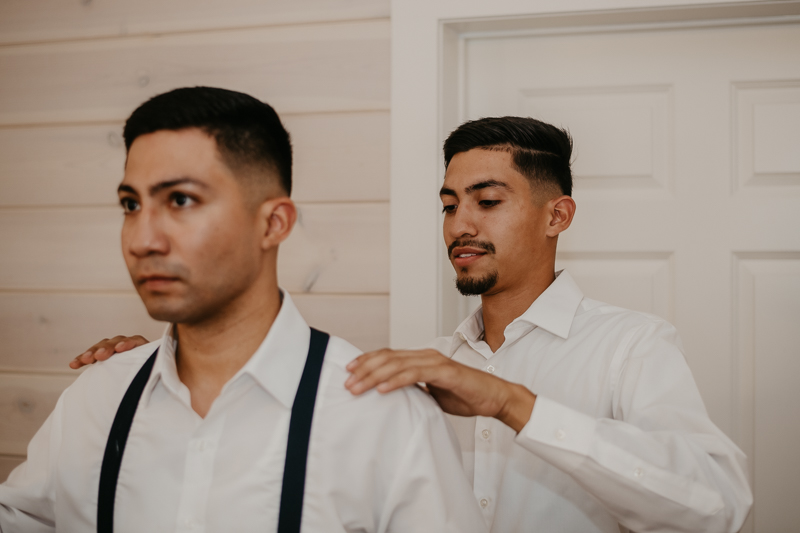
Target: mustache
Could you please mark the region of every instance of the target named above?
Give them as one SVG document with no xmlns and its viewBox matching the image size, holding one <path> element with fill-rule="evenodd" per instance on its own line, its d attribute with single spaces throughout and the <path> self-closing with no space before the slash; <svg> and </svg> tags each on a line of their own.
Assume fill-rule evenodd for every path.
<svg viewBox="0 0 800 533">
<path fill-rule="evenodd" d="M 448 246 L 448 256 L 452 257 L 453 250 L 458 247 L 471 247 L 483 249 L 488 253 L 494 254 L 496 251 L 495 246 L 491 242 L 472 239 L 461 239 L 455 241 Z"/>
</svg>

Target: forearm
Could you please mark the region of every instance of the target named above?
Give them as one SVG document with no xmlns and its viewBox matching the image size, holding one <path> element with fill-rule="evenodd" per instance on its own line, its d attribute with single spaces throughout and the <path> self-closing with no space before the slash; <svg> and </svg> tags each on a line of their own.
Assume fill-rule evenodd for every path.
<svg viewBox="0 0 800 533">
<path fill-rule="evenodd" d="M 536 395 L 522 385 L 510 382 L 506 382 L 506 398 L 499 412 L 495 417 L 496 418 L 519 433 L 528 422 L 530 418 L 536 399 Z"/>
</svg>

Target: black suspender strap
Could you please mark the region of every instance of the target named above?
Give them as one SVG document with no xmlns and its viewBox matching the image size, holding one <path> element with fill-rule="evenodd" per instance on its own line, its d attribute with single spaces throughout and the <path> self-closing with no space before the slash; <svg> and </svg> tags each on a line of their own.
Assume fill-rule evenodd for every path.
<svg viewBox="0 0 800 533">
<path fill-rule="evenodd" d="M 323 361 L 329 338 L 328 334 L 311 328 L 310 345 L 305 365 L 292 408 L 286 454 L 278 526 L 278 533 L 299 533 L 301 524 L 307 460 L 312 419 Z M 115 495 L 123 453 L 138 404 L 152 370 L 157 354 L 157 349 L 139 370 L 125 394 L 114 419 L 106 446 L 100 474 L 97 516 L 97 533 L 113 533 Z"/>
<path fill-rule="evenodd" d="M 114 513 L 115 497 L 121 462 L 132 423 L 139 401 L 152 370 L 158 350 L 156 350 L 147 360 L 136 375 L 125 394 L 114 419 L 106 446 L 100 474 L 97 514 L 97 533 L 112 533 Z"/>
<path fill-rule="evenodd" d="M 329 338 L 328 334 L 311 328 L 310 344 L 305 366 L 292 407 L 280 505 L 278 533 L 300 533 L 306 472 L 311 426 L 322 365 Z"/>
</svg>

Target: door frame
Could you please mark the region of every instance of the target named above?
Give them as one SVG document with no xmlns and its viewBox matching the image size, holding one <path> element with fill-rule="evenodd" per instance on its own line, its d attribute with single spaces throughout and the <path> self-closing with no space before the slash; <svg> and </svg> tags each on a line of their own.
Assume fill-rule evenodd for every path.
<svg viewBox="0 0 800 533">
<path fill-rule="evenodd" d="M 458 0 L 395 0 L 392 4 L 390 225 L 390 345 L 395 348 L 427 345 L 434 337 L 450 334 L 474 305 L 455 291 L 451 266 L 446 259 L 441 232 L 441 218 L 438 194 L 444 172 L 440 147 L 448 133 L 464 120 L 464 46 L 468 39 L 498 36 L 579 33 L 731 25 L 792 23 L 800 20 L 800 1 L 696 0 L 496 0 L 489 2 Z"/>
</svg>

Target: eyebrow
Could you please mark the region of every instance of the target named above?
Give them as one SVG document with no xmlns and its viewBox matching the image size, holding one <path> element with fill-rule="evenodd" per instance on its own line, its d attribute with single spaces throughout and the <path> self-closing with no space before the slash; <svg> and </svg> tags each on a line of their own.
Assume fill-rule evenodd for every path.
<svg viewBox="0 0 800 533">
<path fill-rule="evenodd" d="M 488 179 L 469 186 L 464 190 L 465 194 L 470 194 L 478 190 L 493 187 L 502 188 L 508 190 L 513 190 L 507 183 L 493 179 Z M 440 196 L 448 195 L 451 196 L 457 196 L 456 191 L 445 187 L 440 188 Z"/>
<path fill-rule="evenodd" d="M 188 184 L 196 185 L 207 189 L 208 187 L 206 184 L 196 179 L 186 177 L 160 182 L 154 185 L 149 188 L 149 194 L 152 196 L 163 190 L 171 188 L 179 185 Z M 122 183 L 118 188 L 118 193 L 126 192 L 131 194 L 138 195 L 139 193 L 132 187 Z"/>
</svg>

